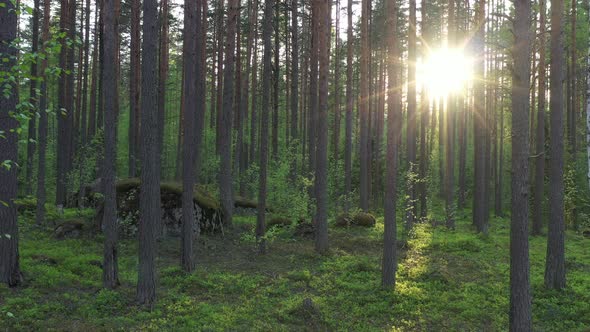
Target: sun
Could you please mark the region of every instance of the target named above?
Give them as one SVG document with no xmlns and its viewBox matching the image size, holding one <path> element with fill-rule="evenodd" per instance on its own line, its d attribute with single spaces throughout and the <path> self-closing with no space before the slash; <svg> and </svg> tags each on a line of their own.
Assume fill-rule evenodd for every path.
<svg viewBox="0 0 590 332">
<path fill-rule="evenodd" d="M 464 54 L 461 49 L 442 48 L 442 49 L 431 51 L 428 57 L 418 64 L 418 84 L 424 84 L 430 97 L 430 98 L 447 97 L 450 93 L 459 92 L 472 78 L 472 62 L 470 58 Z"/>
</svg>

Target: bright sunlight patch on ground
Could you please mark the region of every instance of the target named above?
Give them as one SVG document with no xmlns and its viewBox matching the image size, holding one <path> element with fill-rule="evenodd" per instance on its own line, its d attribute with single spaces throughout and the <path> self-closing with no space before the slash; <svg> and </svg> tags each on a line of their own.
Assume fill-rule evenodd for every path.
<svg viewBox="0 0 590 332">
<path fill-rule="evenodd" d="M 418 84 L 423 83 L 427 90 L 430 98 L 446 97 L 451 93 L 460 91 L 472 77 L 472 60 L 459 49 L 443 48 L 441 49 L 432 51 L 427 58 L 423 62 L 418 64 L 417 72 L 418 80 Z"/>
</svg>

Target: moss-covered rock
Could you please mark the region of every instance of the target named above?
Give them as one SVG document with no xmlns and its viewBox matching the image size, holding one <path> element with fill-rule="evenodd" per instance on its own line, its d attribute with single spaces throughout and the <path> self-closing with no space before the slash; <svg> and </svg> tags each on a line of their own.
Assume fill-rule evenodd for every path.
<svg viewBox="0 0 590 332">
<path fill-rule="evenodd" d="M 338 227 L 348 227 L 352 224 L 353 220 L 352 216 L 350 214 L 346 213 L 342 213 L 338 215 L 335 220 L 335 226 Z"/>
<path fill-rule="evenodd" d="M 376 223 L 376 219 L 375 218 L 372 214 L 363 212 L 359 212 L 354 215 L 352 222 L 353 225 L 364 227 L 374 227 Z"/>
<path fill-rule="evenodd" d="M 85 221 L 82 219 L 68 219 L 70 220 L 65 220 L 59 223 L 57 227 L 54 229 L 53 236 L 57 239 L 73 238 L 77 238 L 81 237 L 85 227 Z"/>
<path fill-rule="evenodd" d="M 300 221 L 296 226 L 294 232 L 294 236 L 299 237 L 313 237 L 315 230 L 314 231 L 314 226 L 311 222 L 300 220 Z"/>
<path fill-rule="evenodd" d="M 268 221 L 267 226 L 270 227 L 274 226 L 281 227 L 289 226 L 292 224 L 292 220 L 288 218 L 284 217 L 277 216 L 272 218 Z"/>
</svg>

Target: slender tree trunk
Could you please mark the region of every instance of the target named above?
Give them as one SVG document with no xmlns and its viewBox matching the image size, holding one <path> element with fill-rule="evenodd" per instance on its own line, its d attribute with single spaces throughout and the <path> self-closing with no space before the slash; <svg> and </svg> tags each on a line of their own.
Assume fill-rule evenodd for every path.
<svg viewBox="0 0 590 332">
<path fill-rule="evenodd" d="M 570 74 L 569 78 L 570 82 L 570 90 L 568 94 L 570 97 L 570 110 L 569 115 L 570 119 L 569 122 L 570 126 L 568 130 L 570 146 L 570 152 L 572 156 L 572 160 L 576 161 L 575 155 L 577 148 L 576 125 L 576 116 L 578 104 L 577 103 L 577 86 L 576 82 L 577 76 L 577 60 L 576 37 L 576 29 L 577 7 L 577 0 L 572 0 L 571 5 L 571 22 L 570 27 L 571 39 L 570 52 L 571 56 L 570 63 Z"/>
<path fill-rule="evenodd" d="M 235 64 L 235 49 L 236 31 L 239 0 L 228 0 L 228 18 L 226 30 L 224 77 L 223 80 L 225 83 L 223 87 L 223 105 L 221 121 L 221 132 L 219 150 L 221 158 L 219 177 L 220 197 L 224 224 L 228 226 L 232 226 L 233 204 L 232 174 L 231 161 L 232 125 L 232 114 L 234 98 L 234 87 L 233 83 Z"/>
<path fill-rule="evenodd" d="M 264 49 L 263 58 L 262 95 L 262 100 L 261 127 L 259 169 L 260 167 L 259 178 L 258 207 L 256 231 L 256 237 L 258 245 L 258 252 L 263 255 L 266 251 L 266 243 L 264 238 L 265 230 L 266 204 L 267 178 L 268 150 L 268 122 L 271 97 L 271 92 L 270 88 L 272 64 L 271 65 L 272 47 L 271 41 L 272 27 L 272 7 L 277 4 L 272 0 L 265 0 L 264 9 L 263 32 L 263 45 Z"/>
<path fill-rule="evenodd" d="M 398 9 L 395 0 L 387 0 L 386 5 L 388 15 L 386 19 L 388 47 L 387 53 L 388 73 L 388 88 L 387 141 L 385 189 L 384 204 L 384 243 L 382 269 L 382 286 L 387 287 L 394 288 L 396 283 L 397 259 L 397 240 L 396 213 L 397 191 L 397 173 L 398 161 L 397 159 L 399 138 L 400 134 L 397 130 L 401 128 L 400 121 L 401 110 L 399 106 L 401 102 L 400 90 L 397 88 L 399 65 L 399 58 L 398 41 L 396 37 Z"/>
<path fill-rule="evenodd" d="M 273 160 L 277 160 L 278 156 L 278 137 L 279 95 L 280 64 L 279 59 L 280 48 L 279 23 L 279 7 L 278 3 L 274 5 L 275 9 L 274 26 L 274 47 L 273 88 L 273 102 L 272 125 L 272 147 L 271 151 Z"/>
<path fill-rule="evenodd" d="M 546 0 L 540 0 L 540 25 L 538 79 L 539 79 L 538 94 L 537 124 L 536 131 L 536 148 L 534 161 L 535 165 L 535 170 L 532 209 L 533 213 L 532 230 L 532 235 L 540 235 L 542 232 L 543 222 L 542 217 L 544 194 L 545 162 L 545 80 L 546 66 L 545 61 L 546 19 Z"/>
<path fill-rule="evenodd" d="M 509 325 L 510 331 L 532 331 L 528 234 L 529 212 L 529 100 L 528 92 L 530 84 L 531 20 L 531 2 L 527 0 L 518 0 L 514 2 L 515 8 L 515 14 L 513 26 L 514 35 L 512 83 L 512 185 L 510 243 L 510 304 Z"/>
<path fill-rule="evenodd" d="M 12 167 L 0 167 L 0 216 L 0 233 L 2 237 L 0 241 L 0 282 L 12 287 L 18 286 L 22 280 L 19 264 L 19 238 L 17 220 L 17 209 L 14 201 L 17 197 L 18 187 L 16 162 L 17 158 L 18 138 L 16 130 L 18 123 L 15 117 L 9 113 L 17 112 L 18 93 L 15 85 L 10 84 L 8 96 L 0 98 L 0 130 L 4 136 L 0 141 L 0 160 L 3 164 L 7 160 Z M 1 7 L 0 14 L 0 53 L 6 56 L 7 61 L 0 61 L 0 72 L 7 73 L 12 72 L 18 51 L 13 45 L 17 35 L 17 17 L 14 2 L 7 0 L 0 0 Z"/>
<path fill-rule="evenodd" d="M 158 95 L 157 99 L 158 107 L 158 151 L 157 166 L 158 172 L 161 172 L 161 164 L 164 151 L 163 150 L 165 124 L 166 102 L 166 87 L 169 69 L 169 20 L 168 16 L 169 10 L 168 0 L 162 0 L 161 3 L 160 31 L 159 48 L 159 62 L 158 66 L 159 70 L 158 79 Z M 160 232 L 161 226 L 156 229 Z"/>
<path fill-rule="evenodd" d="M 200 18 L 197 14 L 197 8 L 201 4 L 191 0 L 185 0 L 184 7 L 184 27 L 183 66 L 184 73 L 183 77 L 184 101 L 184 118 L 182 123 L 183 137 L 184 138 L 182 151 L 183 155 L 182 172 L 183 183 L 182 202 L 182 225 L 181 264 L 183 271 L 190 272 L 194 269 L 193 246 L 193 239 L 194 235 L 193 230 L 195 223 L 195 215 L 193 197 L 194 176 L 195 124 L 196 104 L 200 102 L 193 98 L 197 95 L 196 86 L 197 81 L 196 72 L 196 67 L 199 62 L 196 52 L 196 45 L 198 42 L 197 27 L 200 23 Z"/>
<path fill-rule="evenodd" d="M 224 4 L 225 0 L 218 0 L 217 11 L 217 26 L 218 30 L 217 39 L 217 83 L 216 118 L 216 151 L 219 153 L 222 131 L 221 125 L 222 111 L 224 68 L 223 69 L 224 37 L 224 31 L 228 32 L 224 28 L 223 21 L 224 15 Z"/>
<path fill-rule="evenodd" d="M 45 71 L 49 61 L 45 58 L 43 58 L 39 72 L 42 79 L 40 89 L 39 111 L 38 152 L 38 164 L 37 183 L 36 194 L 37 198 L 36 217 L 36 221 L 37 225 L 42 225 L 45 221 L 45 214 L 46 192 L 45 184 L 46 174 L 46 153 L 48 130 L 48 115 L 47 111 L 48 105 L 48 90 L 45 78 Z M 44 0 L 42 40 L 42 53 L 46 54 L 46 44 L 49 40 L 50 1 L 51 0 Z"/>
<path fill-rule="evenodd" d="M 562 289 L 566 286 L 565 271 L 565 250 L 564 246 L 565 236 L 564 203 L 564 158 L 563 151 L 564 147 L 563 98 L 563 69 L 565 62 L 563 51 L 563 0 L 551 0 L 551 26 L 550 81 L 550 156 L 549 179 L 549 214 L 545 276 L 545 286 L 550 289 Z"/>
<path fill-rule="evenodd" d="M 88 89 L 90 48 L 90 0 L 86 0 L 85 14 L 84 47 L 83 74 L 82 99 L 82 103 L 80 132 L 81 138 L 80 140 L 82 145 L 86 145 L 88 135 L 87 131 L 88 117 Z"/>
<path fill-rule="evenodd" d="M 149 307 L 153 305 L 156 297 L 155 266 L 156 246 L 154 230 L 160 221 L 160 174 L 158 168 L 158 127 L 158 106 L 157 102 L 158 90 L 157 70 L 158 56 L 158 9 L 157 0 L 143 0 L 143 28 L 141 78 L 141 122 L 140 126 L 141 146 L 141 181 L 139 223 L 139 262 L 137 292 L 137 299 L 140 304 Z"/>
<path fill-rule="evenodd" d="M 345 193 L 346 197 L 345 206 L 345 211 L 350 210 L 350 205 L 352 185 L 352 129 L 353 103 L 354 103 L 352 90 L 353 78 L 353 35 L 352 10 L 353 0 L 348 0 L 347 7 L 347 18 L 348 22 L 347 27 L 347 58 L 346 81 L 346 101 L 345 140 L 345 158 L 344 162 L 345 174 Z"/>
<path fill-rule="evenodd" d="M 114 61 L 106 61 L 104 67 L 104 78 L 109 84 L 103 85 L 105 101 L 104 154 L 102 169 L 102 183 L 104 199 L 103 219 L 102 223 L 104 228 L 105 239 L 104 243 L 103 282 L 103 287 L 112 289 L 119 285 L 118 275 L 117 228 L 117 207 L 115 181 L 116 175 L 116 109 L 116 98 L 118 98 L 118 89 L 116 77 L 118 63 Z M 106 56 L 114 58 L 116 51 L 116 35 L 115 24 L 116 20 L 115 0 L 104 0 L 104 10 L 103 14 L 104 30 L 104 51 Z"/>
<path fill-rule="evenodd" d="M 316 252 L 323 254 L 328 251 L 328 153 L 328 97 L 329 67 L 330 43 L 331 9 L 329 0 L 314 0 L 314 4 L 318 7 L 317 13 L 319 20 L 318 32 L 319 74 L 319 103 L 317 129 L 317 149 L 315 182 L 317 199 L 315 245 Z"/>
<path fill-rule="evenodd" d="M 332 143 L 334 160 L 338 162 L 339 158 L 340 143 L 341 103 L 340 78 L 340 68 L 341 64 L 340 57 L 340 0 L 335 0 L 336 15 L 335 20 L 335 45 L 334 74 L 334 123 Z"/>
<path fill-rule="evenodd" d="M 99 43 L 98 45 L 99 37 L 98 26 L 99 6 L 98 4 L 99 0 L 97 0 L 95 10 L 94 33 L 93 32 L 94 37 L 92 57 L 92 67 L 90 89 L 90 103 L 89 112 L 88 127 L 87 131 L 88 135 L 88 141 L 91 141 L 94 136 L 96 132 L 97 99 L 98 71 L 98 51 Z"/>
<path fill-rule="evenodd" d="M 27 156 L 26 165 L 26 186 L 25 193 L 28 195 L 32 194 L 33 178 L 33 171 L 35 148 L 37 136 L 36 133 L 36 113 L 38 104 L 37 83 L 37 79 L 30 79 L 30 86 L 29 101 L 32 106 L 32 111 L 30 115 L 28 126 Z M 38 51 L 39 27 L 39 20 L 40 0 L 34 0 L 32 19 L 32 33 L 31 52 L 35 55 Z M 37 66 L 37 62 L 33 61 L 31 64 L 30 73 L 33 78 L 38 77 Z"/>
<path fill-rule="evenodd" d="M 251 107 L 250 140 L 249 162 L 253 163 L 256 161 L 256 153 L 258 133 L 258 124 L 259 120 L 257 115 L 258 107 L 257 99 L 258 89 L 258 54 L 257 50 L 258 40 L 257 33 L 258 35 L 257 25 L 258 1 L 254 0 L 255 2 L 255 7 L 254 14 L 255 12 L 254 25 L 254 54 L 252 62 L 252 75 L 251 92 L 252 98 Z"/>
<path fill-rule="evenodd" d="M 317 13 L 318 7 L 312 3 L 316 0 L 312 0 L 311 11 L 311 32 L 310 30 L 311 40 L 310 57 L 309 64 L 310 68 L 309 89 L 308 134 L 308 147 L 309 161 L 308 168 L 311 173 L 316 169 L 316 151 L 317 129 L 318 107 L 318 51 L 319 47 L 318 43 L 319 21 L 319 17 Z M 310 196 L 314 197 L 314 190 L 311 190 L 312 194 Z"/>
<path fill-rule="evenodd" d="M 474 124 L 474 171 L 473 206 L 473 223 L 476 227 L 477 231 L 485 234 L 488 232 L 486 202 L 486 177 L 485 168 L 486 161 L 485 112 L 484 99 L 485 91 L 482 81 L 477 81 L 474 88 L 474 116 L 473 120 Z M 474 77 L 483 77 L 484 69 L 483 52 L 484 54 L 484 34 L 485 0 L 479 0 L 477 7 L 477 22 L 475 26 L 478 27 L 475 36 L 475 58 L 476 59 Z M 528 141 L 528 135 L 525 139 Z"/>
<path fill-rule="evenodd" d="M 290 91 L 291 124 L 290 122 L 291 127 L 290 132 L 292 145 L 293 144 L 297 146 L 296 140 L 298 139 L 298 118 L 299 78 L 299 54 L 298 13 L 298 0 L 291 0 L 291 64 L 292 62 L 291 71 L 290 85 L 291 93 Z M 295 174 L 297 164 L 294 157 L 292 172 Z"/>
<path fill-rule="evenodd" d="M 139 129 L 140 97 L 140 36 L 140 0 L 132 0 L 131 5 L 131 14 L 130 53 L 130 68 L 129 97 L 130 109 L 128 141 L 129 139 L 129 177 L 135 177 L 137 170 L 138 140 Z"/>
<path fill-rule="evenodd" d="M 368 36 L 369 30 L 369 25 L 370 7 L 369 0 L 362 0 L 361 23 L 361 48 L 360 71 L 360 148 L 360 206 L 362 210 L 367 211 L 369 207 L 369 150 L 369 108 L 368 102 L 369 94 L 368 88 L 369 55 L 369 40 Z"/>
<path fill-rule="evenodd" d="M 416 89 L 416 62 L 417 58 L 416 43 L 416 0 L 410 0 L 409 3 L 408 58 L 408 75 L 407 110 L 407 131 L 406 135 L 407 143 L 407 160 L 408 168 L 411 178 L 408 183 L 407 194 L 408 198 L 407 205 L 406 226 L 407 230 L 411 229 L 417 215 L 416 192 L 416 185 L 413 173 L 417 171 L 416 158 L 416 118 L 417 114 Z M 455 0 L 450 0 L 451 3 Z"/>
</svg>

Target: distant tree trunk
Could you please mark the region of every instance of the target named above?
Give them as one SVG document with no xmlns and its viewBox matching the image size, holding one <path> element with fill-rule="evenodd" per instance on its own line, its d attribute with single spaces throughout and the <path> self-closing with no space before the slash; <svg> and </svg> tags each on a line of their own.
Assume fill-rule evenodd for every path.
<svg viewBox="0 0 590 332">
<path fill-rule="evenodd" d="M 407 143 L 407 158 L 408 168 L 411 178 L 408 182 L 409 186 L 406 193 L 408 197 L 407 205 L 406 226 L 408 230 L 412 228 L 417 215 L 416 192 L 416 185 L 413 173 L 417 171 L 416 158 L 416 118 L 417 114 L 416 89 L 416 63 L 417 58 L 416 45 L 416 0 L 410 0 L 409 3 L 408 58 L 408 78 L 407 107 L 407 131 L 406 135 Z M 450 0 L 452 3 L 454 0 Z"/>
<path fill-rule="evenodd" d="M 510 248 L 510 304 L 509 325 L 510 331 L 532 331 L 529 259 L 528 231 L 529 213 L 529 102 L 531 38 L 531 2 L 527 0 L 518 0 L 514 2 L 515 8 L 515 15 L 513 23 L 514 38 L 512 55 L 514 63 L 512 73 L 512 181 Z"/>
<path fill-rule="evenodd" d="M 363 211 L 367 211 L 369 207 L 369 151 L 369 108 L 368 102 L 369 94 L 368 88 L 369 55 L 369 27 L 370 5 L 369 0 L 362 0 L 361 23 L 361 48 L 360 71 L 360 161 L 360 206 Z"/>
<path fill-rule="evenodd" d="M 333 148 L 334 161 L 339 161 L 340 128 L 341 116 L 341 102 L 340 79 L 340 64 L 341 66 L 340 56 L 340 0 L 335 0 L 336 15 L 335 20 L 335 48 L 334 55 L 335 53 L 334 70 L 334 117 L 333 140 L 332 144 Z"/>
<path fill-rule="evenodd" d="M 158 52 L 158 9 L 157 0 L 143 0 L 143 28 L 141 78 L 142 82 L 141 89 L 141 122 L 140 126 L 141 146 L 141 181 L 139 223 L 139 262 L 137 292 L 137 300 L 142 305 L 151 307 L 155 301 L 155 265 L 156 247 L 154 230 L 157 224 L 161 222 L 160 217 L 160 174 L 157 168 L 159 164 L 157 160 L 161 157 L 157 154 L 158 134 L 158 106 L 157 102 L 158 84 L 157 74 Z"/>
<path fill-rule="evenodd" d="M 158 104 L 158 143 L 157 160 L 158 172 L 161 172 L 161 165 L 163 153 L 165 123 L 166 101 L 166 87 L 169 69 L 169 20 L 168 16 L 169 10 L 168 0 L 161 0 L 161 7 L 160 28 L 159 51 L 159 62 L 158 66 L 159 70 L 158 79 L 158 96 L 157 100 Z"/>
<path fill-rule="evenodd" d="M 546 66 L 545 62 L 546 20 L 546 0 L 540 0 L 539 4 L 540 6 L 539 56 L 538 75 L 539 84 L 538 89 L 538 105 L 537 116 L 536 139 L 536 148 L 534 161 L 535 165 L 535 169 L 532 208 L 533 215 L 532 226 L 532 235 L 538 235 L 542 234 L 543 220 L 542 210 L 543 211 L 545 167 L 545 80 Z"/>
<path fill-rule="evenodd" d="M 224 224 L 228 226 L 232 226 L 233 206 L 233 199 L 231 157 L 232 129 L 232 115 L 234 99 L 234 83 L 235 55 L 235 49 L 236 31 L 239 0 L 228 0 L 228 17 L 226 31 L 225 54 L 224 76 L 223 80 L 225 83 L 223 87 L 223 105 L 221 121 L 221 131 L 219 151 L 221 157 L 219 177 L 220 198 L 221 202 Z"/>
<path fill-rule="evenodd" d="M 316 148 L 317 134 L 318 102 L 318 48 L 319 17 L 316 11 L 318 10 L 318 6 L 313 4 L 313 0 L 312 0 L 311 11 L 311 32 L 310 30 L 311 39 L 310 58 L 309 63 L 310 67 L 309 90 L 308 135 L 308 143 L 309 161 L 308 168 L 310 172 L 316 171 Z M 314 189 L 310 192 L 314 193 Z"/>
<path fill-rule="evenodd" d="M 224 44 L 223 44 L 225 32 L 223 23 L 224 13 L 224 4 L 225 0 L 218 0 L 217 11 L 217 26 L 218 30 L 217 39 L 217 78 L 216 113 L 216 150 L 219 154 L 220 143 L 222 131 L 221 125 L 222 111 L 223 85 L 224 73 L 223 62 Z"/>
<path fill-rule="evenodd" d="M 235 80 L 235 92 L 233 109 L 234 117 L 234 128 L 237 132 L 235 144 L 234 149 L 235 147 L 233 158 L 233 173 L 240 183 L 242 183 L 241 171 L 242 169 L 241 165 L 242 161 L 243 130 L 244 116 L 241 106 L 243 85 L 242 76 L 242 35 L 240 26 L 238 24 L 236 40 L 236 61 Z M 241 23 L 241 0 L 238 1 L 238 8 L 237 21 Z"/>
<path fill-rule="evenodd" d="M 420 148 L 419 171 L 419 191 L 420 213 L 420 218 L 423 219 L 427 217 L 427 185 L 426 181 L 427 173 L 427 167 L 429 163 L 429 155 L 427 137 L 428 124 L 430 115 L 430 105 L 425 85 L 423 85 L 421 94 L 420 115 Z M 430 41 L 428 21 L 427 22 L 428 8 L 428 4 L 426 0 L 421 0 L 421 37 L 424 43 Z M 426 56 L 428 48 L 423 46 L 421 47 L 422 56 Z"/>
<path fill-rule="evenodd" d="M 473 223 L 476 227 L 477 231 L 486 234 L 488 231 L 488 226 L 486 222 L 488 212 L 486 209 L 486 184 L 485 163 L 486 158 L 485 137 L 485 107 L 483 103 L 485 92 L 483 82 L 477 81 L 474 88 L 474 116 L 473 120 L 474 124 L 474 174 L 473 197 Z M 484 36 L 485 0 L 479 0 L 477 7 L 477 22 L 475 26 L 478 27 L 475 37 L 475 58 L 478 59 L 475 64 L 475 77 L 483 77 L 484 69 L 484 63 L 483 59 L 484 51 Z M 528 135 L 526 139 L 528 142 Z"/>
<path fill-rule="evenodd" d="M 298 0 L 291 0 L 291 61 L 292 65 L 291 70 L 290 88 L 291 90 L 290 94 L 291 122 L 291 130 L 290 128 L 291 141 L 294 145 L 298 137 L 298 120 L 299 76 L 299 54 L 298 13 Z M 297 162 L 293 161 L 293 174 L 295 174 Z"/>
<path fill-rule="evenodd" d="M 263 43 L 264 51 L 263 56 L 262 99 L 261 127 L 259 169 L 260 167 L 259 178 L 258 207 L 257 215 L 256 236 L 259 254 L 264 254 L 266 251 L 266 245 L 264 237 L 265 233 L 266 202 L 267 184 L 268 145 L 268 122 L 271 97 L 271 92 L 270 88 L 272 64 L 271 65 L 272 47 L 271 41 L 272 27 L 272 7 L 277 4 L 272 0 L 265 0 L 264 8 L 263 31 Z"/>
<path fill-rule="evenodd" d="M 399 55 L 397 34 L 397 22 L 398 10 L 395 0 L 387 0 L 386 5 L 387 14 L 386 20 L 388 48 L 387 52 L 388 74 L 387 138 L 386 168 L 384 204 L 384 243 L 382 269 L 382 285 L 385 287 L 395 288 L 396 281 L 397 261 L 397 240 L 396 213 L 397 191 L 397 172 L 398 162 L 397 158 L 398 150 L 398 145 L 400 133 L 398 131 L 401 127 L 400 119 L 401 111 L 400 107 L 401 101 L 400 91 L 397 87 L 398 80 L 399 64 Z"/>
<path fill-rule="evenodd" d="M 250 134 L 250 141 L 249 162 L 253 164 L 256 160 L 256 155 L 258 132 L 258 124 L 259 120 L 257 114 L 258 105 L 257 101 L 258 87 L 257 78 L 258 80 L 258 54 L 257 50 L 258 40 L 258 23 L 257 17 L 258 11 L 258 0 L 254 0 L 254 25 L 253 29 L 255 30 L 254 35 L 254 52 L 251 71 L 252 79 L 251 88 L 251 103 Z"/>
<path fill-rule="evenodd" d="M 352 188 L 352 129 L 353 103 L 354 103 L 352 91 L 353 77 L 353 35 L 352 12 L 352 0 L 348 0 L 347 7 L 347 18 L 348 22 L 347 27 L 347 58 L 346 81 L 346 108 L 345 131 L 345 158 L 344 162 L 345 174 L 345 193 L 346 197 L 345 206 L 345 211 L 350 210 L 350 196 Z"/>
<path fill-rule="evenodd" d="M 88 115 L 88 73 L 89 69 L 90 47 L 90 0 L 86 0 L 85 14 L 84 47 L 83 72 L 82 98 L 81 123 L 80 128 L 79 128 L 81 137 L 80 140 L 82 145 L 87 144 L 87 139 L 88 135 L 87 131 Z"/>
<path fill-rule="evenodd" d="M 12 167 L 0 166 L 0 203 L 0 233 L 2 237 L 0 241 L 0 282 L 12 287 L 18 286 L 22 280 L 19 264 L 17 209 L 14 201 L 17 197 L 17 169 L 16 164 L 17 158 L 18 136 L 16 130 L 18 123 L 15 117 L 9 113 L 17 112 L 18 93 L 15 85 L 10 84 L 8 97 L 0 98 L 0 130 L 5 137 L 0 139 L 0 162 L 8 161 Z M 3 7 L 0 11 L 0 53 L 6 56 L 7 61 L 0 61 L 0 72 L 6 73 L 11 72 L 16 64 L 18 49 L 12 46 L 17 34 L 17 17 L 14 2 L 7 0 L 0 0 Z"/>
<path fill-rule="evenodd" d="M 140 51 L 140 0 L 132 0 L 131 5 L 131 19 L 130 48 L 129 101 L 130 105 L 129 128 L 129 173 L 129 177 L 135 177 L 137 170 L 137 162 L 139 134 L 140 94 Z"/>
<path fill-rule="evenodd" d="M 181 264 L 183 271 L 190 272 L 194 269 L 193 248 L 193 229 L 195 222 L 195 216 L 193 196 L 194 177 L 195 125 L 196 104 L 202 101 L 197 101 L 195 97 L 197 93 L 196 88 L 197 79 L 196 74 L 196 67 L 199 62 L 196 52 L 197 39 L 201 36 L 197 36 L 197 27 L 200 23 L 200 17 L 197 16 L 197 7 L 201 5 L 192 0 L 185 0 L 184 7 L 184 25 L 183 66 L 184 73 L 183 77 L 184 101 L 184 118 L 182 123 L 183 137 L 183 149 L 182 176 L 183 180 L 182 203 L 182 227 Z"/>
<path fill-rule="evenodd" d="M 39 72 L 40 77 L 42 78 L 40 89 L 39 111 L 38 146 L 38 166 L 36 196 L 37 196 L 36 219 L 37 225 L 42 225 L 45 221 L 45 214 L 46 192 L 45 184 L 46 174 L 46 153 L 48 130 L 48 117 L 47 113 L 48 103 L 48 93 L 47 84 L 45 78 L 45 71 L 49 62 L 46 58 L 42 60 Z M 49 40 L 50 3 L 50 0 L 44 0 L 42 40 L 42 53 L 46 53 L 46 44 Z"/>
<path fill-rule="evenodd" d="M 98 37 L 99 42 L 98 45 L 98 98 L 96 126 L 98 132 L 103 126 L 104 102 L 103 90 L 102 87 L 104 83 L 103 71 L 104 63 L 103 31 L 103 7 L 104 1 L 99 0 L 100 12 L 99 16 L 98 29 L 99 34 Z"/>
<path fill-rule="evenodd" d="M 272 147 L 271 151 L 272 155 L 272 159 L 275 160 L 278 158 L 278 140 L 279 94 L 280 65 L 279 58 L 280 49 L 279 22 L 279 7 L 278 3 L 274 5 L 275 9 L 274 26 L 274 47 L 273 88 L 273 102 L 272 125 Z"/>
<path fill-rule="evenodd" d="M 570 81 L 568 94 L 570 98 L 569 125 L 568 131 L 570 147 L 570 152 L 572 156 L 572 160 L 576 160 L 575 156 L 577 149 L 576 126 L 576 115 L 578 106 L 577 99 L 577 86 L 576 82 L 577 78 L 577 65 L 576 34 L 577 0 L 571 0 L 571 19 L 570 30 L 571 36 L 570 53 L 571 57 L 570 62 L 570 74 L 569 79 Z"/>
<path fill-rule="evenodd" d="M 88 132 L 88 141 L 91 141 L 94 136 L 96 132 L 97 99 L 98 71 L 98 51 L 99 43 L 98 45 L 99 37 L 98 25 L 99 9 L 98 0 L 97 0 L 95 10 L 94 33 L 93 32 L 94 37 L 92 57 L 92 67 L 90 89 L 90 99 L 89 116 L 87 134 Z"/>
<path fill-rule="evenodd" d="M 329 67 L 330 43 L 331 9 L 329 0 L 315 0 L 314 3 L 318 8 L 317 13 L 319 20 L 318 32 L 319 82 L 319 103 L 317 129 L 317 149 L 315 182 L 317 199 L 315 245 L 316 252 L 323 254 L 328 251 L 328 141 L 328 97 Z"/>
<path fill-rule="evenodd" d="M 561 289 L 566 286 L 565 271 L 565 250 L 564 246 L 565 236 L 564 203 L 564 180 L 563 175 L 564 169 L 563 142 L 564 138 L 563 107 L 563 68 L 565 64 L 563 50 L 563 0 L 551 0 L 551 27 L 550 80 L 550 153 L 549 182 L 549 214 L 545 276 L 545 286 L 550 289 Z"/>
<path fill-rule="evenodd" d="M 102 224 L 104 228 L 105 239 L 104 244 L 103 281 L 103 287 L 112 289 L 119 285 L 118 275 L 117 230 L 117 207 L 115 181 L 116 175 L 116 107 L 118 95 L 118 89 L 116 77 L 118 63 L 114 61 L 106 61 L 104 65 L 104 80 L 110 83 L 103 85 L 105 101 L 104 105 L 105 109 L 104 146 L 104 156 L 102 168 L 102 183 L 104 199 L 103 219 Z M 104 0 L 104 10 L 103 14 L 104 30 L 104 51 L 106 56 L 112 59 L 116 56 L 116 39 L 117 41 L 115 26 L 116 19 L 115 0 Z"/>
<path fill-rule="evenodd" d="M 586 132 L 587 154 L 587 160 L 588 172 L 587 177 L 589 188 L 590 186 L 590 49 L 589 47 L 587 58 L 587 65 L 586 72 L 587 70 L 586 85 L 587 90 L 586 93 L 586 126 L 587 134 Z M 590 19 L 590 14 L 589 17 Z"/>
<path fill-rule="evenodd" d="M 32 194 L 33 178 L 33 171 L 35 148 L 37 136 L 36 133 L 36 113 L 38 104 L 37 85 L 37 79 L 30 79 L 30 86 L 29 101 L 32 106 L 32 111 L 30 115 L 28 126 L 27 154 L 26 167 L 26 186 L 25 193 L 28 195 Z M 32 30 L 31 53 L 36 54 L 38 51 L 39 27 L 39 14 L 40 0 L 34 0 L 34 3 L 32 19 Z M 37 70 L 37 62 L 33 61 L 31 64 L 30 73 L 33 78 L 39 76 Z"/>
</svg>

